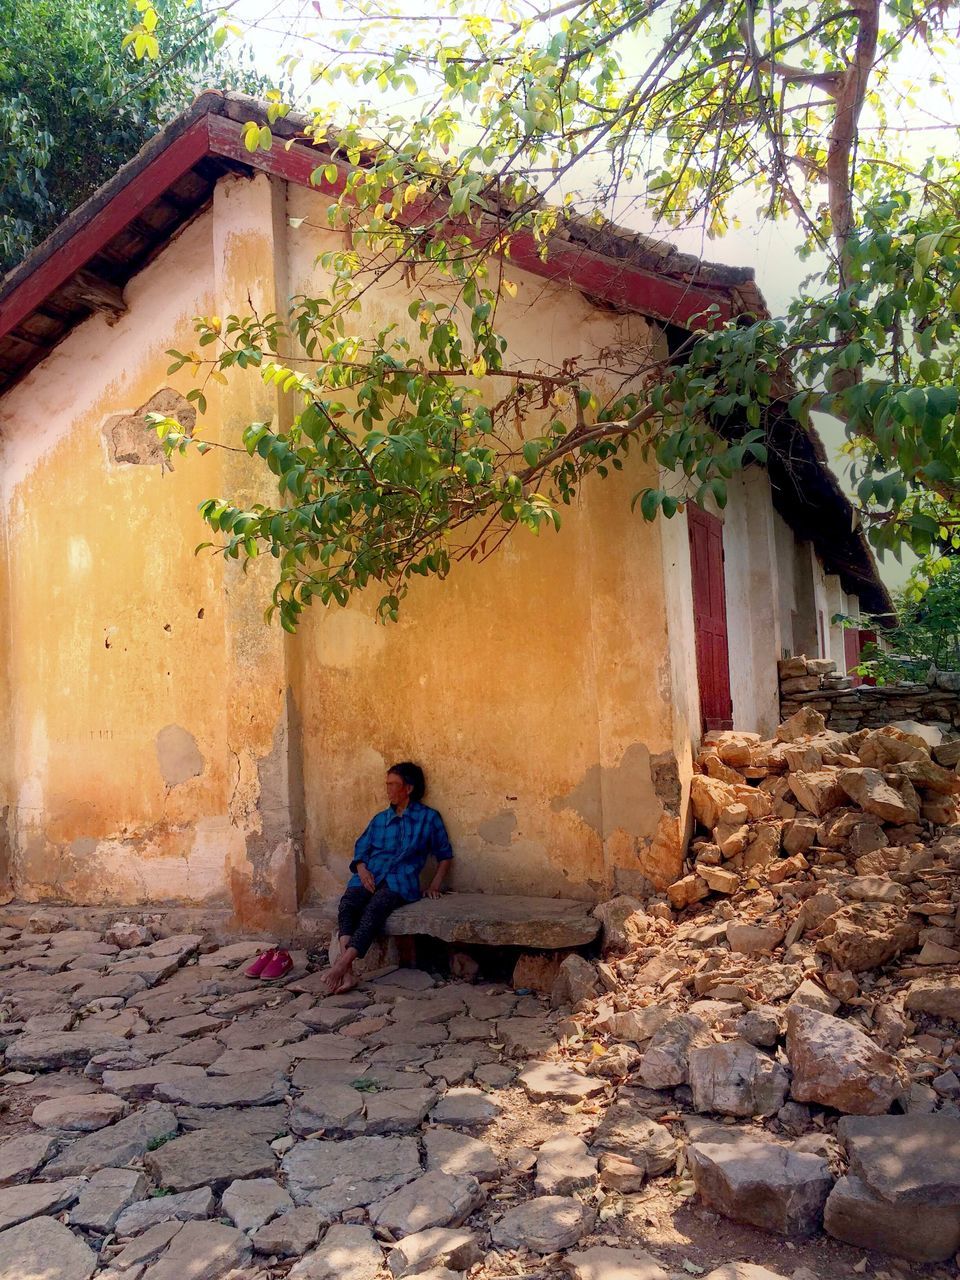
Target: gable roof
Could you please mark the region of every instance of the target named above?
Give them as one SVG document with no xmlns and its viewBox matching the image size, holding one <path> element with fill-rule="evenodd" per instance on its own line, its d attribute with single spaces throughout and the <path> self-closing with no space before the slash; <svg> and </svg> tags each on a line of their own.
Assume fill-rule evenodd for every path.
<svg viewBox="0 0 960 1280">
<path fill-rule="evenodd" d="M 303 137 L 306 119 L 292 114 L 271 124 L 274 141 L 269 151 L 248 152 L 243 143 L 243 124 L 251 119 L 266 123 L 266 105 L 243 95 L 208 91 L 160 132 L 0 282 L 0 395 L 10 388 L 95 310 L 122 314 L 124 285 L 162 250 L 176 232 L 209 204 L 217 181 L 226 174 L 262 172 L 333 196 L 342 191 L 350 166 L 327 144 L 314 144 Z M 511 262 L 532 274 L 572 285 L 601 306 L 644 315 L 673 329 L 692 329 L 710 307 L 723 318 L 768 315 L 752 270 L 704 262 L 662 241 L 617 226 L 570 218 L 551 237 L 545 260 L 532 236 L 523 232 L 511 238 Z M 863 534 L 855 525 L 852 507 L 829 468 L 821 441 L 784 416 L 774 425 L 769 466 L 775 505 L 800 538 L 812 541 L 829 572 L 838 573 L 846 591 L 859 595 L 866 608 L 881 614 L 892 607 Z M 319 172 L 333 165 L 338 173 L 333 181 Z"/>
</svg>

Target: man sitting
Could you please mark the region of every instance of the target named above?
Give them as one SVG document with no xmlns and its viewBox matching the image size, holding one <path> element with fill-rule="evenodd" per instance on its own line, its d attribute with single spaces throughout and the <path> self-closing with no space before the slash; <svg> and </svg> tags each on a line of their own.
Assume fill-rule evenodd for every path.
<svg viewBox="0 0 960 1280">
<path fill-rule="evenodd" d="M 420 875 L 429 856 L 435 857 L 436 871 L 427 891 L 427 897 L 439 898 L 454 854 L 440 813 L 420 802 L 426 790 L 423 770 L 414 763 L 404 762 L 391 766 L 386 775 L 387 808 L 376 815 L 356 842 L 350 869 L 354 873 L 340 901 L 338 912 L 339 957 L 327 975 L 325 984 L 328 994 L 350 990 L 357 984 L 352 963 L 363 956 L 380 933 L 389 914 L 404 903 L 415 901 L 421 897 Z"/>
</svg>

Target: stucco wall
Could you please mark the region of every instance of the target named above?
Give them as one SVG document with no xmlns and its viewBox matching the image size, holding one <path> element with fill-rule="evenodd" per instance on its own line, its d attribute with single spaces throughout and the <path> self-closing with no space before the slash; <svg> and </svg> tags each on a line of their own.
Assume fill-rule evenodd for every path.
<svg viewBox="0 0 960 1280">
<path fill-rule="evenodd" d="M 589 484 L 579 505 L 564 514 L 563 530 L 535 537 L 521 530 L 487 563 L 457 565 L 446 582 L 418 582 L 403 605 L 400 623 L 383 627 L 372 619 L 377 592 L 343 610 L 313 608 L 295 642 L 294 694 L 303 729 L 307 861 L 312 896 L 324 897 L 342 886 L 354 839 L 374 811 L 383 807 L 383 772 L 395 759 L 418 759 L 428 772 L 429 795 L 447 821 L 458 856 L 452 882 L 458 889 L 597 897 L 644 874 L 665 883 L 679 867 L 679 790 L 674 748 L 667 624 L 660 566 L 660 532 L 629 512 L 630 498 L 649 473 L 633 459 L 622 476 Z M 624 320 L 599 310 L 575 293 L 509 269 L 519 291 L 498 318 L 511 343 L 511 361 L 541 359 L 549 367 L 574 354 L 588 359 L 617 337 Z M 316 195 L 292 188 L 288 195 L 290 217 L 309 219 L 288 237 L 291 292 L 317 287 L 316 255 L 340 241 L 314 227 Z M 397 278 L 368 297 L 363 320 L 375 328 L 394 322 L 417 344 L 407 309 L 415 291 Z M 630 318 L 634 339 L 647 339 L 642 321 Z"/>
</svg>

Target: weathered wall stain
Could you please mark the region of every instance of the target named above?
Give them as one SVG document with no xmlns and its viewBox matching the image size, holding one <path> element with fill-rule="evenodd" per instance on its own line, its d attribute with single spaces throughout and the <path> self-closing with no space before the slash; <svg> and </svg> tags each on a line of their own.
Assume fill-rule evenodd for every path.
<svg viewBox="0 0 960 1280">
<path fill-rule="evenodd" d="M 501 812 L 478 823 L 477 830 L 480 837 L 488 844 L 502 846 L 509 844 L 518 824 L 516 814 L 510 810 L 502 810 Z"/>
<path fill-rule="evenodd" d="M 158 762 L 166 786 L 173 787 L 201 774 L 204 768 L 204 761 L 194 736 L 179 725 L 168 725 L 158 732 L 155 743 Z"/>
</svg>

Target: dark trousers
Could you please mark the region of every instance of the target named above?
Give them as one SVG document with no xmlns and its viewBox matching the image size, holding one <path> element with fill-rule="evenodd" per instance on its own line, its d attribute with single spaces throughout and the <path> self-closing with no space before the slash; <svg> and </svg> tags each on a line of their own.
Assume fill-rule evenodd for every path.
<svg viewBox="0 0 960 1280">
<path fill-rule="evenodd" d="M 378 886 L 373 894 L 361 886 L 347 888 L 340 901 L 338 911 L 338 937 L 349 937 L 351 946 L 356 949 L 359 958 L 365 956 L 371 944 L 381 933 L 385 922 L 390 913 L 405 903 L 405 899 L 384 885 Z"/>
</svg>

